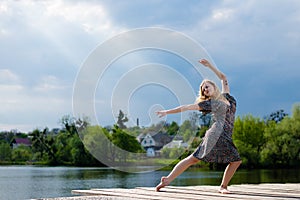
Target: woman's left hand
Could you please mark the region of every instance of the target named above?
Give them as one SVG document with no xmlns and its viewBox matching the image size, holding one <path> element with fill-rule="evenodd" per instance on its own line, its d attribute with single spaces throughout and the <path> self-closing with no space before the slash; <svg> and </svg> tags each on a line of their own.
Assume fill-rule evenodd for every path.
<svg viewBox="0 0 300 200">
<path fill-rule="evenodd" d="M 211 65 L 209 61 L 205 59 L 202 59 L 198 61 L 198 62 L 207 67 L 209 67 Z"/>
</svg>

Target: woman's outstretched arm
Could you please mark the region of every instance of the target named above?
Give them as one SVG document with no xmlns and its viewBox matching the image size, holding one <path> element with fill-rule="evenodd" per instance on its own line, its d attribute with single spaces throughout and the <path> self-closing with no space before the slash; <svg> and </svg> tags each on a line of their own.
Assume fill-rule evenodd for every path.
<svg viewBox="0 0 300 200">
<path fill-rule="evenodd" d="M 221 81 L 222 85 L 222 93 L 230 93 L 230 90 L 228 82 L 226 75 L 219 70 L 207 60 L 206 59 L 202 59 L 198 62 L 212 70 L 218 77 Z"/>
<path fill-rule="evenodd" d="M 199 110 L 199 106 L 196 104 L 188 104 L 190 105 L 185 105 L 179 106 L 175 108 L 167 110 L 165 110 L 157 111 L 156 114 L 160 117 L 162 117 L 168 114 L 172 114 L 182 112 L 189 110 Z"/>
</svg>

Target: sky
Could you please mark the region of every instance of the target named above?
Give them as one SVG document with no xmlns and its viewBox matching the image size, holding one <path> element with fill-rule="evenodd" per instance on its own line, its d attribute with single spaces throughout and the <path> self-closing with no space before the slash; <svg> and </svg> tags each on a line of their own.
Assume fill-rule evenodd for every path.
<svg viewBox="0 0 300 200">
<path fill-rule="evenodd" d="M 296 0 L 277 1 L 271 0 L 222 0 L 212 0 L 208 1 L 194 0 L 185 1 L 181 0 L 166 1 L 160 0 L 145 1 L 135 0 L 44 0 L 29 0 L 23 1 L 1 0 L 0 8 L 0 131 L 17 130 L 27 132 L 37 129 L 60 127 L 59 121 L 64 115 L 74 115 L 74 93 L 84 65 L 92 53 L 112 38 L 132 30 L 154 27 L 181 33 L 201 45 L 201 52 L 206 52 L 220 70 L 227 75 L 232 94 L 238 101 L 237 116 L 253 115 L 261 118 L 281 109 L 290 114 L 295 103 L 300 102 L 300 94 L 299 90 L 300 80 L 299 54 L 300 50 L 300 1 Z M 185 95 L 189 96 L 188 101 L 193 101 L 200 83 L 204 77 L 199 76 L 193 65 L 185 60 L 181 56 L 157 49 L 141 49 L 119 56 L 111 63 L 102 76 L 98 75 L 93 95 L 92 103 L 97 121 L 100 125 L 112 125 L 115 121 L 119 109 L 124 109 L 133 122 L 139 117 L 143 126 L 151 125 L 155 117 L 153 112 L 158 109 L 167 108 L 180 104 Z M 184 82 L 188 82 L 182 93 L 178 91 Z M 165 44 L 174 42 L 171 38 L 161 42 Z M 114 45 L 125 46 L 126 41 Z M 125 103 L 129 110 L 122 107 L 121 102 Z M 130 87 L 134 91 L 124 91 Z M 131 86 L 131 79 L 136 85 Z M 186 50 L 187 54 L 194 50 Z M 201 66 L 195 66 L 202 71 Z M 114 47 L 108 47 L 109 51 Z M 103 59 L 100 54 L 99 60 Z"/>
</svg>

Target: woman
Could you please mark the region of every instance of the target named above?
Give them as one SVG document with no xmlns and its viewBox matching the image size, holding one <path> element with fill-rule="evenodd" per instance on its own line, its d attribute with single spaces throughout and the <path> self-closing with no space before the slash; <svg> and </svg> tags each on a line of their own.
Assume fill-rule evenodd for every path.
<svg viewBox="0 0 300 200">
<path fill-rule="evenodd" d="M 216 84 L 209 80 L 205 80 L 200 84 L 199 95 L 195 104 L 183 105 L 173 109 L 160 111 L 156 112 L 158 116 L 162 117 L 168 114 L 178 113 L 189 110 L 198 110 L 205 113 L 211 113 L 213 122 L 205 134 L 203 140 L 197 149 L 189 156 L 178 163 L 167 177 L 162 177 L 160 182 L 156 187 L 156 191 L 157 191 L 166 186 L 189 167 L 194 164 L 200 161 L 219 163 L 228 163 L 224 173 L 221 185 L 218 192 L 225 194 L 230 193 L 227 187 L 233 175 L 241 163 L 241 160 L 238 152 L 232 140 L 232 133 L 235 116 L 236 106 L 236 100 L 229 94 L 230 92 L 228 82 L 226 76 L 208 61 L 202 58 L 199 62 L 213 71 L 221 81 L 222 85 L 222 94 L 216 85 Z"/>
</svg>

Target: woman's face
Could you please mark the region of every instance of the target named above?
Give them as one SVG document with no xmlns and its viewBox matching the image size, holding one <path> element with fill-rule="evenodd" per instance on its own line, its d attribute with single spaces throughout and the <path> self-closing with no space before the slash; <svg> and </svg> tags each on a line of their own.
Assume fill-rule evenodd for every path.
<svg viewBox="0 0 300 200">
<path fill-rule="evenodd" d="M 206 96 L 208 97 L 212 97 L 215 91 L 214 87 L 211 83 L 207 82 L 204 82 L 201 89 L 202 89 L 202 93 Z"/>
</svg>

